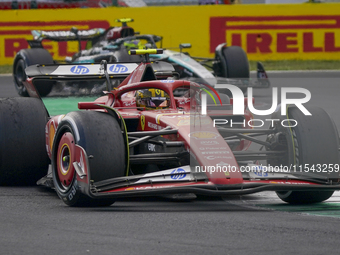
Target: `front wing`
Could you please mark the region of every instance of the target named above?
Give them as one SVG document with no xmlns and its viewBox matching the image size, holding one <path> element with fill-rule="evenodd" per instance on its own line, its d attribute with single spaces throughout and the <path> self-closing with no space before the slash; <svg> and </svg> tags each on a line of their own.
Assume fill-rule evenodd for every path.
<svg viewBox="0 0 340 255">
<path fill-rule="evenodd" d="M 193 193 L 199 195 L 217 196 L 234 195 L 243 195 L 255 193 L 263 191 L 290 191 L 335 190 L 340 190 L 340 183 L 334 183 L 330 180 L 320 180 L 309 178 L 304 178 L 287 173 L 270 173 L 264 177 L 257 176 L 258 171 L 243 173 L 244 178 L 243 182 L 237 184 L 223 185 L 215 184 L 213 177 L 210 180 L 204 172 L 196 172 L 189 166 L 182 166 L 184 167 L 170 169 L 153 173 L 115 178 L 98 182 L 85 181 L 85 179 L 89 180 L 90 176 L 83 175 L 82 180 L 78 174 L 79 187 L 83 193 L 93 198 L 97 198 L 108 197 L 113 198 L 128 197 L 149 196 L 184 193 Z"/>
</svg>

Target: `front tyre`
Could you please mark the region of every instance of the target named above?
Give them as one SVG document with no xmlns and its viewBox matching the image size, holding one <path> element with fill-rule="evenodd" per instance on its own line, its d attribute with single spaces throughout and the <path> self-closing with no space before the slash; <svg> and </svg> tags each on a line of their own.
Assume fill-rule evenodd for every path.
<svg viewBox="0 0 340 255">
<path fill-rule="evenodd" d="M 67 114 L 59 125 L 53 144 L 52 159 L 52 170 L 54 186 L 57 193 L 64 203 L 70 206 L 76 206 L 80 207 L 87 206 L 91 207 L 96 206 L 110 206 L 115 200 L 110 198 L 106 199 L 94 199 L 84 194 L 81 190 L 81 184 L 77 179 L 77 174 L 73 166 L 73 162 L 78 161 L 75 157 L 75 151 L 76 145 L 81 146 L 91 158 L 88 159 L 90 176 L 92 182 L 123 176 L 125 172 L 125 155 L 124 142 L 120 127 L 115 119 L 111 116 L 105 113 L 92 111 L 80 111 Z"/>
<path fill-rule="evenodd" d="M 294 127 L 288 128 L 277 127 L 286 135 L 286 142 L 287 156 L 277 160 L 268 161 L 269 164 L 278 166 L 283 165 L 309 166 L 326 165 L 332 165 L 339 164 L 339 155 L 338 150 L 339 146 L 338 133 L 336 128 L 330 116 L 322 109 L 318 107 L 310 107 L 306 109 L 313 115 L 311 116 L 305 116 L 297 107 L 290 107 L 288 110 L 288 117 L 292 120 L 296 120 L 298 124 Z M 306 204 L 322 202 L 331 197 L 334 191 L 314 190 L 316 191 L 280 191 L 276 192 L 279 198 L 287 203 L 296 204 Z M 310 172 L 315 177 L 327 178 L 336 182 L 339 178 L 339 173 L 333 171 L 321 172 L 315 172 L 307 168 L 302 170 L 306 175 Z"/>
<path fill-rule="evenodd" d="M 247 56 L 245 52 L 241 47 L 237 46 L 222 47 L 222 45 L 220 45 L 216 48 L 214 68 L 214 71 L 217 76 L 228 78 L 243 79 L 247 79 L 250 77 L 249 64 Z"/>
<path fill-rule="evenodd" d="M 215 54 L 215 60 L 213 63 L 213 68 L 214 72 L 217 77 L 223 77 L 231 79 L 235 79 L 241 82 L 242 86 L 240 88 L 244 94 L 246 94 L 250 75 L 248 58 L 246 53 L 241 47 L 237 46 L 232 46 L 226 47 L 225 44 L 221 44 L 216 47 Z M 224 92 L 231 96 L 233 96 L 228 92 Z"/>
<path fill-rule="evenodd" d="M 276 192 L 277 196 L 283 201 L 292 204 L 309 204 L 322 202 L 328 199 L 333 195 L 334 191 L 280 191 Z"/>
</svg>

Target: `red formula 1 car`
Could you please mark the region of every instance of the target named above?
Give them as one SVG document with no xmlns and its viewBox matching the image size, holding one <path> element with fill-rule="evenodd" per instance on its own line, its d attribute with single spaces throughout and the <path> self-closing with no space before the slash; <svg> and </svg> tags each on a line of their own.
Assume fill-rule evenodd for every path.
<svg viewBox="0 0 340 255">
<path fill-rule="evenodd" d="M 339 143 L 337 130 L 328 114 L 320 108 L 307 108 L 313 116 L 305 116 L 298 107 L 288 107 L 287 116 L 282 116 L 275 112 L 271 129 L 251 128 L 252 113 L 246 108 L 249 98 L 242 99 L 244 104 L 244 114 L 234 114 L 237 97 L 230 98 L 225 94 L 219 93 L 209 86 L 193 82 L 174 79 L 174 69 L 171 64 L 162 62 L 148 63 L 148 53 L 154 54 L 162 50 L 134 50 L 132 54 L 145 54 L 145 62 L 139 64 L 102 64 L 31 66 L 25 70 L 29 78 L 25 84 L 30 98 L 2 99 L 1 118 L 7 118 L 6 124 L 0 121 L 1 152 L 1 172 L 2 183 L 10 184 L 18 180 L 41 175 L 41 170 L 50 166 L 47 175 L 39 180 L 38 184 L 54 187 L 60 198 L 69 206 L 109 206 L 118 198 L 189 193 L 215 196 L 248 194 L 268 190 L 275 191 L 282 200 L 291 203 L 312 203 L 324 201 L 340 188 L 339 167 Z M 34 83 L 43 79 L 99 79 L 110 84 L 110 79 L 121 79 L 126 77 L 117 89 L 109 91 L 93 102 L 78 103 L 80 110 L 57 116 L 49 116 L 34 87 Z M 298 121 L 298 125 L 281 125 L 286 119 Z M 255 144 L 259 144 L 260 150 L 249 150 Z M 123 68 L 125 72 L 113 72 L 117 68 Z"/>
</svg>

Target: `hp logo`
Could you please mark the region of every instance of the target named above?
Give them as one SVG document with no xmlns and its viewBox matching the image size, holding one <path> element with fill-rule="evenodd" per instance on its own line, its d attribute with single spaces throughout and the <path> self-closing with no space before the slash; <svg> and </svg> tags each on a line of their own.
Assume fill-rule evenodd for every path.
<svg viewBox="0 0 340 255">
<path fill-rule="evenodd" d="M 173 170 L 171 173 L 171 175 L 172 173 L 171 178 L 175 180 L 179 180 L 185 178 L 186 176 L 185 170 L 180 168 Z"/>
<path fill-rule="evenodd" d="M 87 67 L 83 66 L 73 66 L 70 70 L 72 73 L 77 74 L 85 74 L 89 72 L 89 69 Z"/>
<path fill-rule="evenodd" d="M 109 69 L 110 72 L 117 73 L 124 73 L 128 71 L 128 67 L 124 66 L 126 65 L 117 64 L 116 65 L 112 65 Z"/>
</svg>

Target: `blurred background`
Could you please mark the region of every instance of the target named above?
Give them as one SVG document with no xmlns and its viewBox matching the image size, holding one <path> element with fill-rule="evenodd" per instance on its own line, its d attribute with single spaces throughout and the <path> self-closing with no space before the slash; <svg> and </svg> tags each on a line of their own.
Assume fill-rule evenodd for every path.
<svg viewBox="0 0 340 255">
<path fill-rule="evenodd" d="M 114 20 L 122 18 L 133 18 L 134 22 L 129 24 L 135 31 L 141 34 L 152 34 L 163 37 L 162 42 L 158 47 L 165 48 L 174 48 L 183 43 L 190 43 L 193 47 L 184 51 L 190 55 L 206 58 L 214 57 L 215 47 L 221 43 L 225 43 L 229 46 L 233 45 L 242 47 L 248 56 L 251 70 L 256 70 L 256 61 L 263 61 L 268 70 L 340 69 L 340 0 L 0 0 L 0 72 L 12 73 L 13 60 L 20 50 L 29 48 L 28 41 L 33 39 L 32 31 L 69 31 L 74 27 L 80 30 L 88 30 L 96 28 L 106 29 L 122 25 Z M 54 60 L 62 61 L 73 56 L 79 49 L 77 41 L 56 41 L 42 40 L 42 46 L 50 53 Z M 87 46 L 86 42 L 81 42 L 82 50 Z"/>
<path fill-rule="evenodd" d="M 323 2 L 340 2 L 340 0 L 0 0 L 0 9 L 30 9 L 53 8 L 96 8 L 112 6 L 129 7 L 157 6 L 182 5 L 201 5 L 244 4 L 262 4 L 293 3 L 316 2 L 314 3 Z"/>
</svg>

